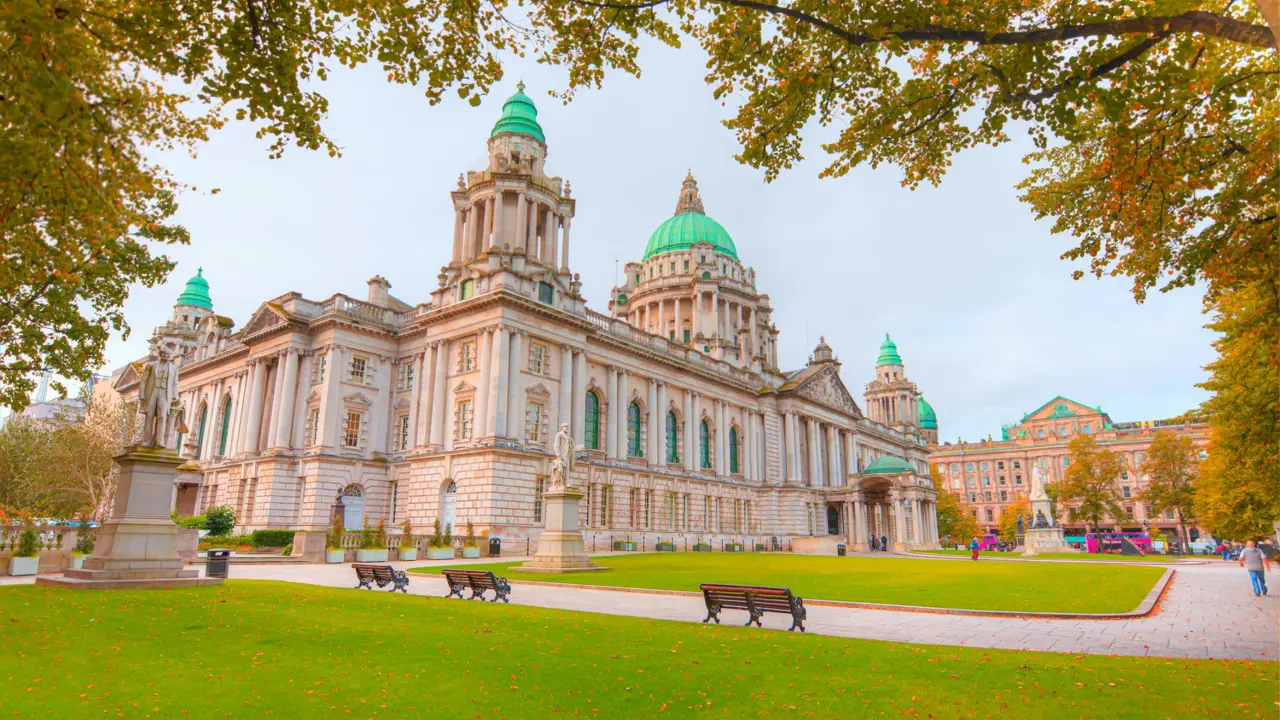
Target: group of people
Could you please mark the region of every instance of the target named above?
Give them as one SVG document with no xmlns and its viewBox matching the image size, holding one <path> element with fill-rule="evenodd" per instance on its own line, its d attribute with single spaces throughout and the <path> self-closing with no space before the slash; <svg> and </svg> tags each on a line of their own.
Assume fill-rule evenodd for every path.
<svg viewBox="0 0 1280 720">
<path fill-rule="evenodd" d="M 872 551 L 881 551 L 888 552 L 888 545 L 887 538 L 884 534 L 880 536 L 870 535 L 870 546 Z"/>
</svg>

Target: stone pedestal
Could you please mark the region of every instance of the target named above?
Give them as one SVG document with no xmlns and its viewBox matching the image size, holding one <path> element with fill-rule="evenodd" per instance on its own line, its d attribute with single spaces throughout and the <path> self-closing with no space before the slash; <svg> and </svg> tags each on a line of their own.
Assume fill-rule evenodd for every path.
<svg viewBox="0 0 1280 720">
<path fill-rule="evenodd" d="M 183 460 L 167 449 L 131 447 L 115 459 L 119 467 L 115 505 L 111 516 L 98 530 L 93 553 L 84 560 L 82 569 L 67 569 L 61 577 L 41 577 L 36 584 L 61 586 L 75 589 L 118 589 L 183 587 L 221 584 L 221 579 L 200 577 L 198 569 L 187 569 L 179 553 L 178 529 L 169 516 L 177 470 Z"/>
<path fill-rule="evenodd" d="M 175 492 L 173 504 L 174 511 L 180 516 L 188 517 L 196 514 L 198 499 L 203 481 L 203 475 L 200 471 L 199 466 L 192 461 L 188 460 L 178 467 L 175 482 Z"/>
<path fill-rule="evenodd" d="M 1055 525 L 1043 528 L 1029 527 L 1025 529 L 1024 544 L 1024 555 L 1035 555 L 1041 553 L 1051 553 L 1076 552 L 1066 543 L 1062 527 Z M 1047 499 L 1031 501 L 1031 514 L 1033 521 L 1041 515 L 1053 522 L 1050 503 Z"/>
<path fill-rule="evenodd" d="M 579 503 L 584 494 L 573 488 L 547 491 L 544 496 L 546 528 L 539 537 L 535 557 L 516 568 L 525 572 L 560 573 L 603 571 L 608 569 L 591 562 L 585 550 L 583 536 L 578 527 L 579 513 Z"/>
</svg>

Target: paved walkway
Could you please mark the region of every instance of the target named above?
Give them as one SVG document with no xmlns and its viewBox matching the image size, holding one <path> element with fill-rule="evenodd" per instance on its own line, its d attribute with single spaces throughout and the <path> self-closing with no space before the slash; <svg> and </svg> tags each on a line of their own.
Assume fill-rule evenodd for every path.
<svg viewBox="0 0 1280 720">
<path fill-rule="evenodd" d="M 1056 620 L 962 616 L 926 613 L 810 606 L 806 623 L 809 633 L 910 643 L 1099 654 L 1223 659 L 1240 658 L 1275 660 L 1280 656 L 1280 571 L 1267 576 L 1274 594 L 1260 598 L 1253 597 L 1246 573 L 1234 563 L 1180 566 L 1156 612 L 1144 618 L 1121 620 Z M 512 603 L 542 607 L 691 622 L 699 622 L 706 614 L 701 598 L 632 591 L 628 592 L 582 589 L 567 585 L 552 587 L 513 583 Z M 277 580 L 337 587 L 353 587 L 356 582 L 349 565 L 232 565 L 231 578 Z M 441 577 L 413 574 L 410 593 L 441 597 L 448 591 Z M 766 616 L 765 625 L 784 629 L 790 623 L 779 616 Z M 398 568 L 453 563 L 392 562 Z M 33 581 L 29 578 L 5 578 L 6 584 Z M 743 614 L 729 612 L 730 621 Z"/>
</svg>

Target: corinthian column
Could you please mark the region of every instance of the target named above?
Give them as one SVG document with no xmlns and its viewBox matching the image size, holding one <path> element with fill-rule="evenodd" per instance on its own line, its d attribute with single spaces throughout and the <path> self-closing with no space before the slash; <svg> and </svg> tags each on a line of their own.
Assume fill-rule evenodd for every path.
<svg viewBox="0 0 1280 720">
<path fill-rule="evenodd" d="M 287 449 L 290 445 L 290 439 L 294 409 L 299 361 L 298 350 L 290 348 L 283 357 L 284 361 L 283 386 L 280 395 L 280 406 L 277 411 L 276 435 L 274 441 L 274 447 Z"/>
<path fill-rule="evenodd" d="M 568 424 L 572 427 L 573 391 L 574 384 L 573 361 L 573 352 L 571 347 L 563 344 L 560 349 L 561 353 L 561 365 L 557 421 L 551 430 L 558 433 L 560 424 Z M 581 438 L 573 434 L 574 442 L 581 442 Z"/>
<path fill-rule="evenodd" d="M 606 456 L 609 460 L 618 458 L 617 447 L 617 437 L 618 431 L 616 419 L 616 409 L 618 402 L 618 370 L 611 366 L 607 370 L 607 378 L 606 441 Z"/>
</svg>

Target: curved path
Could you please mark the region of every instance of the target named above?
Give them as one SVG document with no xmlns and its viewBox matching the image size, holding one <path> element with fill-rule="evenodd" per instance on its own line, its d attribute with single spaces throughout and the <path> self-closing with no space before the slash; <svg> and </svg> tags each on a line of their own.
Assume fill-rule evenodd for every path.
<svg viewBox="0 0 1280 720">
<path fill-rule="evenodd" d="M 1269 597 L 1253 597 L 1245 571 L 1233 563 L 1180 565 L 1156 611 L 1146 617 L 1127 619 L 1043 619 L 961 616 L 929 613 L 816 606 L 809 607 L 806 625 L 810 633 L 910 643 L 1077 653 L 1192 658 L 1276 660 L 1280 654 L 1280 601 L 1280 571 L 1268 574 L 1268 583 L 1274 591 Z M 512 603 L 534 606 L 681 621 L 699 622 L 706 614 L 701 598 L 626 590 L 616 591 L 575 588 L 571 585 L 529 585 L 513 582 Z M 356 583 L 349 565 L 291 565 L 231 565 L 231 578 L 287 581 L 336 587 L 352 587 Z M 439 575 L 412 575 L 410 593 L 442 597 L 448 590 Z M 454 562 L 392 562 L 399 569 Z M 766 616 L 765 623 L 775 628 L 786 628 L 780 616 Z M 731 624 L 744 614 L 730 612 L 725 615 Z M 5 578 L 8 584 L 31 579 Z"/>
</svg>

